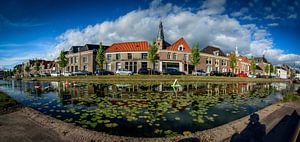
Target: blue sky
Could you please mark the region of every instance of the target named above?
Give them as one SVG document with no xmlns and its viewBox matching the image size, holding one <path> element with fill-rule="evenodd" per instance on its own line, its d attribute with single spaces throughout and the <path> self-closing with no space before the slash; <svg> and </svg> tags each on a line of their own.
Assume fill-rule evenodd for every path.
<svg viewBox="0 0 300 142">
<path fill-rule="evenodd" d="M 208 45 L 215 45 L 227 52 L 232 52 L 237 44 L 239 48 L 239 52 L 248 56 L 260 56 L 265 55 L 272 62 L 277 65 L 285 63 L 292 65 L 300 66 L 300 52 L 297 42 L 300 36 L 300 0 L 267 0 L 263 1 L 255 0 L 215 0 L 199 1 L 187 0 L 183 1 L 175 0 L 156 0 L 152 1 L 148 0 L 126 0 L 112 1 L 89 0 L 85 1 L 75 0 L 9 0 L 1 1 L 0 10 L 0 67 L 4 67 L 9 68 L 28 59 L 37 58 L 53 59 L 61 49 L 67 50 L 71 45 L 82 45 L 86 43 L 99 43 L 100 41 L 106 44 L 110 44 L 114 42 L 144 40 L 152 41 L 155 37 L 157 33 L 158 21 L 162 19 L 165 29 L 165 36 L 169 42 L 173 42 L 181 37 L 185 38 L 191 46 L 196 42 L 199 42 L 202 48 Z"/>
</svg>

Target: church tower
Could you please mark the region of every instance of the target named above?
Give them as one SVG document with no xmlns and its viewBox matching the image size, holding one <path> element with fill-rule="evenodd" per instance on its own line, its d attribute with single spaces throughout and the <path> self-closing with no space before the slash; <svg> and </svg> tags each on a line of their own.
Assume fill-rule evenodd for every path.
<svg viewBox="0 0 300 142">
<path fill-rule="evenodd" d="M 164 47 L 164 37 L 163 28 L 162 21 L 160 21 L 159 25 L 158 36 L 157 34 L 156 44 L 159 50 L 162 50 Z"/>
<path fill-rule="evenodd" d="M 239 56 L 237 44 L 235 47 L 235 54 L 237 58 Z"/>
</svg>

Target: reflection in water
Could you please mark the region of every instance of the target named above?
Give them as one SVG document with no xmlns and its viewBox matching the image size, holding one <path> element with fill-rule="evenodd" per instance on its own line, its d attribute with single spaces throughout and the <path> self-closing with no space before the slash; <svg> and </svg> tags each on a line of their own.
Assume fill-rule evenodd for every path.
<svg viewBox="0 0 300 142">
<path fill-rule="evenodd" d="M 70 83 L 67 87 L 64 82 L 34 82 L 12 81 L 1 81 L 0 88 L 18 101 L 26 105 L 44 113 L 62 120 L 91 129 L 117 135 L 121 135 L 145 137 L 155 137 L 181 134 L 185 131 L 189 131 L 193 132 L 203 130 L 217 126 L 242 117 L 265 107 L 282 99 L 282 92 L 286 92 L 292 89 L 289 85 L 277 83 L 193 83 L 181 84 L 180 87 L 174 88 L 169 84 L 160 83 L 156 84 L 100 84 Z M 36 86 L 40 86 L 40 90 L 36 90 Z"/>
</svg>

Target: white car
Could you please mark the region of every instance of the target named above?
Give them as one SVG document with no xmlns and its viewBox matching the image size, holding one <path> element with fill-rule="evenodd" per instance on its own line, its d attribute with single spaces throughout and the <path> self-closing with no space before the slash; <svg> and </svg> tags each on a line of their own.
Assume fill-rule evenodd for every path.
<svg viewBox="0 0 300 142">
<path fill-rule="evenodd" d="M 53 76 L 60 76 L 62 75 L 58 72 L 54 72 L 49 75 Z"/>
<path fill-rule="evenodd" d="M 72 73 L 70 72 L 65 72 L 64 71 L 63 76 L 72 76 Z"/>
<path fill-rule="evenodd" d="M 119 69 L 114 73 L 117 75 L 132 75 L 133 74 L 132 71 L 127 70 L 129 69 Z"/>
<path fill-rule="evenodd" d="M 250 78 L 257 78 L 256 75 L 250 74 L 247 76 Z"/>
</svg>

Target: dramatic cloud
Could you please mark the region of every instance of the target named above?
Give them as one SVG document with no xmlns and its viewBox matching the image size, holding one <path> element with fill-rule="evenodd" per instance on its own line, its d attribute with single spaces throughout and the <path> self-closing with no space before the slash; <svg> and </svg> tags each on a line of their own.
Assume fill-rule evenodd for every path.
<svg viewBox="0 0 300 142">
<path fill-rule="evenodd" d="M 49 57 L 53 58 L 58 56 L 58 54 L 62 49 L 67 50 L 74 45 L 83 45 L 87 43 L 92 43 L 97 44 L 101 42 L 108 45 L 115 42 L 130 41 L 137 41 L 146 40 L 151 42 L 155 39 L 158 29 L 159 20 L 162 19 L 164 27 L 166 40 L 172 43 L 181 37 L 185 38 L 191 46 L 198 41 L 202 48 L 208 45 L 216 45 L 226 52 L 233 52 L 236 44 L 239 47 L 240 53 L 250 56 L 262 56 L 263 54 L 272 62 L 276 64 L 298 62 L 300 61 L 300 55 L 286 54 L 281 50 L 275 48 L 269 34 L 266 29 L 259 27 L 254 24 L 241 24 L 238 20 L 223 13 L 225 9 L 225 0 L 210 1 L 210 0 L 204 2 L 198 11 L 193 12 L 188 9 L 182 8 L 169 3 L 165 4 L 158 0 L 151 2 L 149 9 L 145 9 L 132 11 L 123 16 L 113 21 L 107 21 L 94 25 L 90 25 L 83 29 L 72 29 L 68 30 L 57 38 L 58 42 Z M 250 16 L 248 20 L 255 19 Z M 269 26 L 277 26 L 274 23 Z M 234 16 L 239 16 L 243 14 L 237 14 Z M 245 9 L 243 13 L 247 12 Z"/>
</svg>

